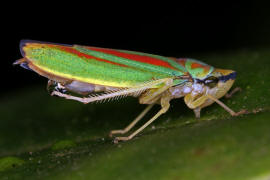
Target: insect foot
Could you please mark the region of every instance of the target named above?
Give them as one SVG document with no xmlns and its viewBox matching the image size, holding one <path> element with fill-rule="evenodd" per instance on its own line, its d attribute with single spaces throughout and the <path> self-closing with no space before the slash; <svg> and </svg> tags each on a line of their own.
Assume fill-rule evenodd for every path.
<svg viewBox="0 0 270 180">
<path fill-rule="evenodd" d="M 132 139 L 129 137 L 116 137 L 114 140 L 115 145 L 116 144 L 120 141 L 126 141 Z"/>
<path fill-rule="evenodd" d="M 238 116 L 244 114 L 249 114 L 249 112 L 245 109 L 244 109 L 232 115 L 234 116 Z"/>
</svg>

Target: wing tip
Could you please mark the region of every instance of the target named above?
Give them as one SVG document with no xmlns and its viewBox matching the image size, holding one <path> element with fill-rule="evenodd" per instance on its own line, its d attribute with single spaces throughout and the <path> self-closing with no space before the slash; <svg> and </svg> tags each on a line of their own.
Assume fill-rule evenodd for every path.
<svg viewBox="0 0 270 180">
<path fill-rule="evenodd" d="M 15 65 L 19 65 L 25 69 L 29 70 L 33 70 L 28 66 L 28 62 L 29 63 L 26 58 L 22 58 L 22 59 L 17 60 L 12 64 Z"/>
<path fill-rule="evenodd" d="M 43 41 L 34 40 L 26 39 L 22 39 L 19 44 L 20 50 L 22 56 L 25 57 L 25 53 L 23 49 L 26 45 L 27 47 L 27 44 L 35 44 L 33 43 L 38 44 L 49 44 L 54 45 L 67 46 L 72 47 L 73 45 L 58 43 L 49 42 Z"/>
</svg>

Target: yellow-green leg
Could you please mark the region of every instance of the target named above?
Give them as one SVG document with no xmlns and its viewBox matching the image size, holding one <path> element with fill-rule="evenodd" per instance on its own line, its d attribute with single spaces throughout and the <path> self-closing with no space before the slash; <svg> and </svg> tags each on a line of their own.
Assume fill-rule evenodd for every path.
<svg viewBox="0 0 270 180">
<path fill-rule="evenodd" d="M 170 93 L 164 93 L 164 94 L 161 98 L 161 107 L 162 107 L 160 111 L 148 121 L 142 126 L 130 135 L 126 137 L 116 137 L 114 141 L 116 144 L 119 141 L 126 141 L 131 139 L 139 133 L 154 121 L 161 115 L 165 113 L 169 109 L 170 105 L 169 102 L 171 98 L 169 94 Z"/>
<path fill-rule="evenodd" d="M 85 104 L 93 102 L 100 101 L 113 98 L 115 97 L 119 97 L 123 96 L 132 95 L 132 96 L 150 89 L 157 86 L 157 85 L 166 84 L 161 88 L 157 89 L 159 93 L 159 90 L 164 90 L 164 86 L 168 87 L 168 84 L 172 84 L 172 82 L 173 80 L 169 78 L 165 78 L 163 79 L 155 80 L 153 81 L 140 84 L 137 86 L 129 88 L 120 89 L 115 91 L 109 92 L 104 92 L 103 94 L 97 95 L 94 94 L 89 96 L 90 97 L 80 97 L 74 96 L 67 94 L 62 93 L 57 91 L 53 91 L 51 94 L 52 96 L 55 95 L 61 97 L 63 97 L 67 99 L 74 100 L 81 102 Z M 145 104 L 153 104 L 151 103 L 142 103 Z M 152 96 L 154 97 L 150 99 L 156 98 L 156 96 Z"/>
<path fill-rule="evenodd" d="M 114 141 L 116 144 L 119 141 L 126 141 L 131 139 L 139 133 L 144 129 L 155 120 L 161 115 L 165 113 L 169 108 L 170 104 L 169 106 L 169 102 L 166 106 L 162 107 L 162 109 L 153 117 L 142 126 L 130 135 L 126 137 L 116 137 Z"/>
<path fill-rule="evenodd" d="M 136 119 L 132 121 L 126 128 L 118 130 L 112 130 L 110 133 L 110 137 L 112 137 L 112 135 L 117 134 L 123 134 L 127 133 L 130 129 L 136 125 L 138 121 L 140 121 L 145 115 L 154 105 L 154 103 L 149 105 L 135 118 Z"/>
</svg>

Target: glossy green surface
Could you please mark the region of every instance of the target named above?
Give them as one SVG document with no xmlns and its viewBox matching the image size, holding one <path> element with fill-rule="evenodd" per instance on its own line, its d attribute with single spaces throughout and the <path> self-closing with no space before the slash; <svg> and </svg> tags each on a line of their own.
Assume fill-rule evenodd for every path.
<svg viewBox="0 0 270 180">
<path fill-rule="evenodd" d="M 137 99 L 129 98 L 107 103 L 86 105 L 76 102 L 50 96 L 46 93 L 45 82 L 43 87 L 38 87 L 15 91 L 9 94 L 2 95 L 0 105 L 0 157 L 17 157 L 25 161 L 22 165 L 0 172 L 0 179 L 70 179 L 74 180 L 89 179 L 134 179 L 138 180 L 145 179 L 229 179 L 266 179 L 270 177 L 270 63 L 270 49 L 258 49 L 260 50 L 231 52 L 206 55 L 198 55 L 194 57 L 214 66 L 237 70 L 238 74 L 234 87 L 241 87 L 243 91 L 237 93 L 230 99 L 220 99 L 235 111 L 245 108 L 252 113 L 238 117 L 232 117 L 224 110 L 216 104 L 202 110 L 201 119 L 196 120 L 192 111 L 186 107 L 182 99 L 172 101 L 171 109 L 137 137 L 130 141 L 117 144 L 113 144 L 108 135 L 109 130 L 124 127 L 146 106 L 138 104 Z M 75 142 L 76 145 L 55 150 L 51 147 L 60 142 Z M 156 106 L 145 119 L 149 119 L 160 108 Z"/>
<path fill-rule="evenodd" d="M 68 79 L 73 79 L 88 83 L 110 86 L 117 87 L 131 87 L 141 83 L 147 82 L 155 79 L 159 79 L 183 75 L 183 72 L 179 69 L 172 69 L 161 66 L 157 66 L 147 63 L 139 62 L 96 51 L 91 51 L 81 47 L 82 46 L 60 46 L 48 44 L 26 43 L 23 49 L 25 56 L 33 65 L 35 67 L 53 76 L 56 76 Z M 167 59 L 167 60 L 175 64 L 178 64 L 172 60 Z M 164 63 L 171 67 L 169 62 Z"/>
</svg>

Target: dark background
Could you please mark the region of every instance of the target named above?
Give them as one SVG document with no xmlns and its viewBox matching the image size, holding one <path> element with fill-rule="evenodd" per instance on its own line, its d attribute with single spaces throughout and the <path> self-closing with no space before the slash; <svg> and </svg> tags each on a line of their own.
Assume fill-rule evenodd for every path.
<svg viewBox="0 0 270 180">
<path fill-rule="evenodd" d="M 13 13 L 3 14 L 2 30 L 1 75 L 1 91 L 16 91 L 21 88 L 43 83 L 45 88 L 47 80 L 30 71 L 23 69 L 18 66 L 14 67 L 12 63 L 21 57 L 19 49 L 19 43 L 21 39 L 28 39 L 51 42 L 70 44 L 78 44 L 101 47 L 139 51 L 174 57 L 189 57 L 196 53 L 210 53 L 218 51 L 227 51 L 237 49 L 244 49 L 269 46 L 270 38 L 270 25 L 268 12 L 268 6 L 257 3 L 244 4 L 223 4 L 213 7 L 197 1 L 195 5 L 191 4 L 180 4 L 179 8 L 173 9 L 164 8 L 158 9 L 151 7 L 151 13 L 148 7 L 140 10 L 140 7 L 132 9 L 128 8 L 110 9 L 109 11 L 100 6 L 92 7 L 93 6 L 76 5 L 71 9 L 65 9 L 63 5 L 61 10 L 48 6 L 50 8 L 29 8 L 30 10 L 23 9 L 17 12 L 16 16 L 9 16 Z"/>
</svg>

